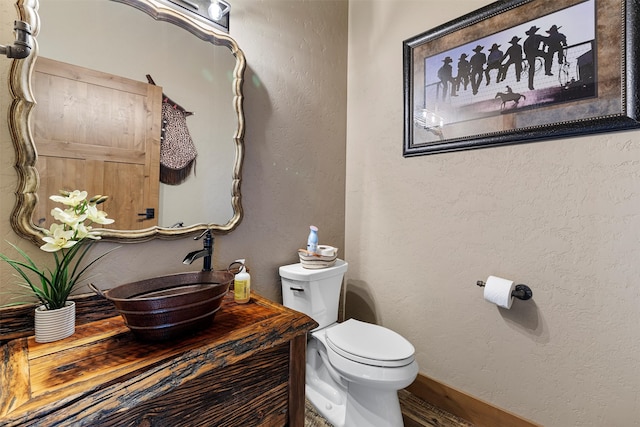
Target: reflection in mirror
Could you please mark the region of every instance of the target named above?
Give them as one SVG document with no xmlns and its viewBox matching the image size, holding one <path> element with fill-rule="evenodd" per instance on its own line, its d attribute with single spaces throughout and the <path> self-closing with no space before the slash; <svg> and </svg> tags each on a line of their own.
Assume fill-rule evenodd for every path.
<svg viewBox="0 0 640 427">
<path fill-rule="evenodd" d="M 154 237 L 174 237 L 208 228 L 223 234 L 233 230 L 241 220 L 240 184 L 243 149 L 242 80 L 245 64 L 243 55 L 234 40 L 153 0 L 57 0 L 40 3 L 39 10 L 42 26 L 36 36 L 37 46 L 31 80 L 17 74 L 29 74 L 29 66 L 13 67 L 11 82 L 16 88 L 17 103 L 30 107 L 29 88 L 31 84 L 36 104 L 29 116 L 27 108 L 13 109 L 11 119 L 19 173 L 22 177 L 12 223 L 17 232 L 37 242 L 46 223 L 39 218 L 48 218 L 47 198 L 61 187 L 110 195 L 110 205 L 104 207 L 116 221 L 114 230 L 104 230 L 104 238 L 112 240 L 142 240 Z M 192 141 L 197 155 L 193 166 L 181 180 L 158 182 L 159 154 L 151 155 L 148 148 L 140 149 L 140 133 L 159 151 L 160 132 L 165 137 L 167 125 L 161 126 L 161 118 L 168 119 L 157 106 L 168 98 L 194 115 L 183 116 L 180 138 Z M 131 157 L 148 157 L 138 166 L 131 167 Z M 112 83 L 117 82 L 115 92 L 99 97 Z M 40 173 L 41 185 L 30 169 L 31 161 Z M 153 219 L 143 216 L 148 207 L 154 209 Z M 128 139 L 133 149 L 124 154 Z M 143 196 L 143 190 L 151 193 L 151 197 Z M 124 158 L 119 166 L 114 159 Z M 140 182 L 132 179 L 139 174 Z M 163 165 L 167 158 L 163 152 Z"/>
</svg>

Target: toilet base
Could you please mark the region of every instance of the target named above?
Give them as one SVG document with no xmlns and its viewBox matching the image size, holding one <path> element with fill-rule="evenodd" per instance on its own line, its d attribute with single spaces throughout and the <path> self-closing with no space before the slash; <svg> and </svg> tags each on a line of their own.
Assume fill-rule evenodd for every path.
<svg viewBox="0 0 640 427">
<path fill-rule="evenodd" d="M 400 405 L 397 390 L 378 390 L 374 393 L 371 393 L 371 389 L 365 385 L 350 382 L 347 397 L 347 409 L 345 415 L 345 427 L 367 426 L 386 427 L 404 427 Z"/>
<path fill-rule="evenodd" d="M 347 393 L 346 383 L 338 376 L 336 372 L 327 368 L 329 362 L 326 356 L 319 348 L 319 344 L 318 340 L 311 338 L 307 344 L 306 376 L 305 381 L 305 391 L 307 400 L 312 404 L 321 415 L 335 427 L 344 427 L 346 409 Z"/>
<path fill-rule="evenodd" d="M 309 386 L 305 387 L 306 397 L 320 415 L 335 427 L 360 427 L 364 426 L 379 427 L 404 427 L 397 391 L 390 391 L 372 394 L 364 388 L 358 393 L 358 384 L 350 384 L 346 402 L 339 404 L 329 399 L 321 393 Z"/>
<path fill-rule="evenodd" d="M 318 341 L 312 340 L 308 343 L 307 356 L 305 390 L 307 400 L 316 408 L 317 412 L 321 415 L 335 427 L 403 427 L 402 415 L 396 388 L 388 389 L 372 388 L 370 384 L 363 384 L 347 381 L 337 375 L 336 371 L 327 368 L 328 360 L 323 352 L 318 350 Z"/>
</svg>

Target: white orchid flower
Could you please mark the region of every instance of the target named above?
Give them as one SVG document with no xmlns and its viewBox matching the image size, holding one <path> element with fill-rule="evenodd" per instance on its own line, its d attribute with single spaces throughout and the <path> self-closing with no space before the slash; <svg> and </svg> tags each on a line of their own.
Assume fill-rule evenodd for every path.
<svg viewBox="0 0 640 427">
<path fill-rule="evenodd" d="M 100 240 L 101 236 L 97 232 L 93 230 L 93 227 L 89 226 L 84 226 L 84 223 L 83 226 L 85 234 L 84 237 L 95 240 Z"/>
<path fill-rule="evenodd" d="M 50 196 L 50 199 L 56 202 L 61 203 L 68 206 L 75 207 L 82 203 L 86 199 L 88 195 L 87 191 L 75 190 L 71 192 L 66 196 L 58 195 L 54 195 Z"/>
<path fill-rule="evenodd" d="M 106 212 L 99 210 L 96 205 L 88 204 L 86 212 L 87 218 L 93 222 L 99 224 L 112 224 L 115 220 L 107 218 Z"/>
<path fill-rule="evenodd" d="M 74 229 L 77 228 L 78 224 L 84 221 L 87 217 L 86 214 L 77 215 L 73 209 L 62 210 L 61 208 L 57 208 L 52 209 L 51 214 L 56 220 Z"/>
<path fill-rule="evenodd" d="M 73 230 L 65 230 L 65 227 L 59 224 L 54 223 L 47 232 L 47 236 L 42 239 L 47 243 L 39 248 L 47 252 L 56 252 L 60 250 L 69 248 L 75 245 L 78 241 L 73 240 L 74 232 Z"/>
<path fill-rule="evenodd" d="M 35 297 L 49 309 L 60 308 L 64 306 L 70 294 L 81 281 L 86 280 L 84 275 L 88 268 L 113 250 L 108 251 L 83 266 L 78 265 L 92 245 L 93 241 L 101 238 L 99 231 L 93 230 L 90 224 L 94 223 L 105 224 L 111 224 L 115 220 L 107 218 L 107 214 L 95 206 L 108 200 L 107 196 L 97 195 L 88 200 L 86 191 L 75 190 L 71 192 L 61 190 L 59 195 L 50 196 L 51 200 L 63 204 L 64 209 L 60 208 L 51 209 L 51 214 L 56 221 L 52 224 L 48 230 L 44 230 L 43 245 L 39 248 L 46 252 L 54 253 L 55 268 L 39 269 L 27 254 L 16 246 L 11 244 L 25 260 L 12 260 L 0 253 L 0 261 L 8 262 L 20 275 L 25 281 L 22 285 L 33 291 Z M 32 273 L 40 279 L 36 282 L 28 276 Z"/>
<path fill-rule="evenodd" d="M 101 237 L 93 232 L 91 226 L 87 226 L 83 223 L 79 223 L 76 229 L 75 230 L 75 239 L 80 240 L 87 238 L 95 240 L 97 240 L 101 239 Z"/>
</svg>

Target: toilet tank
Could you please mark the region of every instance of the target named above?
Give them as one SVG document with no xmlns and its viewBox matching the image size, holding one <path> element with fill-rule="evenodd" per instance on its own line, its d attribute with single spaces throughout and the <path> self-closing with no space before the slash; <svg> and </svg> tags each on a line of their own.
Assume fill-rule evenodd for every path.
<svg viewBox="0 0 640 427">
<path fill-rule="evenodd" d="M 320 269 L 306 269 L 299 263 L 279 267 L 281 279 L 283 299 L 283 305 L 290 308 L 303 313 L 314 319 L 319 325 L 318 329 L 323 328 L 337 321 L 341 287 L 344 275 L 347 270 L 348 263 L 338 258 L 334 266 Z"/>
</svg>

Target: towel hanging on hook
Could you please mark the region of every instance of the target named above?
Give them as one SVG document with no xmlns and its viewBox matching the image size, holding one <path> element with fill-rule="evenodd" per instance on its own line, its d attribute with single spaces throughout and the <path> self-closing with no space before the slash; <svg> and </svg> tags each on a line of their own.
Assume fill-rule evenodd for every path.
<svg viewBox="0 0 640 427">
<path fill-rule="evenodd" d="M 162 114 L 162 128 L 160 154 L 160 182 L 170 185 L 176 185 L 180 184 L 186 180 L 194 168 L 197 155 L 197 150 L 187 127 L 186 118 L 194 113 L 187 110 L 167 96 L 163 91 Z M 146 78 L 150 84 L 156 85 L 152 77 L 147 73 Z"/>
</svg>

